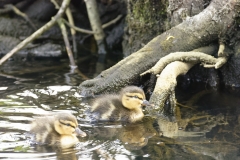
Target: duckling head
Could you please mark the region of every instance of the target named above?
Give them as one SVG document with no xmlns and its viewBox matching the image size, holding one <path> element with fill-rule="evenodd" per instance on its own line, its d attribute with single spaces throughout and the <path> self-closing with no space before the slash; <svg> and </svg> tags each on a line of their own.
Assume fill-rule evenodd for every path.
<svg viewBox="0 0 240 160">
<path fill-rule="evenodd" d="M 82 131 L 78 128 L 78 123 L 76 118 L 72 114 L 60 113 L 55 115 L 54 127 L 56 131 L 57 132 L 61 135 L 74 135 L 84 137 L 86 136 L 86 133 Z"/>
<path fill-rule="evenodd" d="M 150 104 L 149 103 L 146 99 L 144 92 L 141 88 L 134 86 L 128 86 L 124 88 L 123 88 L 120 93 L 123 106 L 131 110 L 142 110 L 142 106 L 146 106 Z"/>
</svg>

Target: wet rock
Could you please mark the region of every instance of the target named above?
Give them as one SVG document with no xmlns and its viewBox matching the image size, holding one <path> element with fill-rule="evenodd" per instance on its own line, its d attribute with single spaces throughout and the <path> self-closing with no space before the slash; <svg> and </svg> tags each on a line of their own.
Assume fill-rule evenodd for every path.
<svg viewBox="0 0 240 160">
<path fill-rule="evenodd" d="M 61 57 L 62 55 L 62 46 L 58 44 L 52 44 L 49 42 L 50 43 L 40 44 L 29 44 L 23 49 L 17 53 L 12 57 L 11 58 L 21 57 L 22 60 L 22 58 L 33 57 Z M 4 56 L 6 54 L 10 51 L 21 42 L 18 38 L 11 37 L 7 36 L 0 36 L 0 57 Z"/>
</svg>

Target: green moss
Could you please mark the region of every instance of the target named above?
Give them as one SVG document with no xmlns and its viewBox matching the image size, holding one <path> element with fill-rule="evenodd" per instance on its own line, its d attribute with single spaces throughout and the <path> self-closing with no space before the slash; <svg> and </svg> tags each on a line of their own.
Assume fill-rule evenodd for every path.
<svg viewBox="0 0 240 160">
<path fill-rule="evenodd" d="M 146 26 L 150 28 L 154 27 L 158 22 L 156 21 L 164 21 L 167 17 L 167 3 L 161 2 L 163 1 L 149 0 L 133 0 L 132 3 L 133 4 L 131 9 L 132 13 L 130 13 L 131 19 L 129 19 L 135 21 L 135 26 L 140 28 L 144 26 Z"/>
<path fill-rule="evenodd" d="M 131 0 L 129 1 L 128 2 L 128 14 L 126 18 L 127 27 L 129 35 L 125 48 L 125 50 L 127 50 L 131 53 L 135 52 L 141 48 L 146 44 L 153 38 L 169 29 L 168 25 L 167 10 L 168 5 L 167 0 Z"/>
<path fill-rule="evenodd" d="M 26 146 L 18 146 L 14 148 L 14 152 L 26 152 L 31 149 L 29 148 L 31 147 Z"/>
</svg>

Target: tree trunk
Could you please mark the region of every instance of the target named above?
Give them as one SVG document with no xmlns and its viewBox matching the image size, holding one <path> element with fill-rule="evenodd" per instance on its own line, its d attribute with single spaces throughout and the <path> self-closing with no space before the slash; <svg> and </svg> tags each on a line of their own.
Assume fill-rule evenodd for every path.
<svg viewBox="0 0 240 160">
<path fill-rule="evenodd" d="M 220 35 L 221 40 L 227 37 L 225 34 L 229 27 L 233 25 L 237 11 L 234 9 L 239 5 L 240 1 L 228 0 L 224 0 L 220 1 L 216 0 L 212 0 L 208 7 L 200 13 L 192 17 L 188 17 L 185 21 L 151 40 L 148 44 L 138 51 L 132 54 L 121 61 L 114 66 L 104 71 L 94 79 L 85 81 L 80 85 L 79 90 L 81 94 L 87 96 L 101 93 L 106 92 L 110 92 L 114 90 L 118 90 L 123 87 L 130 84 L 135 84 L 140 78 L 140 74 L 152 67 L 161 57 L 165 56 L 170 53 L 180 51 L 190 51 L 200 47 L 208 45 L 213 42 L 218 40 Z"/>
<path fill-rule="evenodd" d="M 151 0 L 146 1 L 144 0 L 129 0 L 128 2 L 127 0 L 128 6 L 128 13 L 126 19 L 127 26 L 125 29 L 125 33 L 123 41 L 123 47 L 124 55 L 127 56 L 143 47 L 146 44 L 154 37 L 162 33 L 168 29 L 170 28 L 169 23 L 167 17 L 167 0 L 161 0 L 157 1 Z"/>
</svg>

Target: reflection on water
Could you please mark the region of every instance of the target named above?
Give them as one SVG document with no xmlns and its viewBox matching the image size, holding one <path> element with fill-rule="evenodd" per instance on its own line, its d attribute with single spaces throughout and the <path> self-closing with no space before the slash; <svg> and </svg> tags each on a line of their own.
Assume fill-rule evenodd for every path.
<svg viewBox="0 0 240 160">
<path fill-rule="evenodd" d="M 82 98 L 76 91 L 76 87 L 64 86 L 51 86 L 43 89 L 29 89 L 9 95 L 4 98 L 0 99 L 0 143 L 0 158 L 22 159 L 31 157 L 31 159 L 49 159 L 69 159 L 70 155 L 74 159 L 84 158 L 85 159 L 96 159 L 93 157 L 104 157 L 110 159 L 119 157 L 131 156 L 131 152 L 127 150 L 137 150 L 147 145 L 148 139 L 156 134 L 154 130 L 145 127 L 147 123 L 151 126 L 148 121 L 142 123 L 123 126 L 120 124 L 103 124 L 95 125 L 80 121 L 81 128 L 88 134 L 88 138 L 82 138 L 78 144 L 73 148 L 66 150 L 44 146 L 31 145 L 26 133 L 29 131 L 30 123 L 34 116 L 42 114 L 48 114 L 54 112 L 70 112 L 77 116 L 84 114 L 84 110 L 85 105 L 80 106 Z M 13 153 L 15 154 L 8 154 Z"/>
<path fill-rule="evenodd" d="M 92 124 L 84 121 L 84 111 L 86 110 L 88 100 L 78 94 L 76 84 L 81 78 L 71 74 L 71 78 L 64 82 L 66 76 L 67 70 L 58 71 L 54 70 L 37 75 L 28 75 L 6 78 L 8 77 L 0 77 L 0 159 L 57 159 L 61 160 L 68 159 L 150 159 L 218 159 L 222 160 L 227 159 L 239 159 L 240 123 L 239 97 L 230 96 L 225 93 L 219 93 L 215 91 L 208 91 L 204 90 L 192 95 L 187 99 L 182 101 L 178 108 L 178 114 L 177 121 L 173 122 L 167 121 L 165 117 L 151 115 L 145 110 L 146 115 L 142 122 L 131 124 L 110 123 Z M 81 141 L 72 148 L 64 149 L 45 146 L 33 145 L 30 142 L 28 132 L 31 122 L 34 116 L 48 114 L 55 112 L 69 112 L 77 116 L 81 129 L 87 133 L 87 137 L 78 139 Z M 45 77 L 41 78 L 43 74 Z"/>
</svg>

